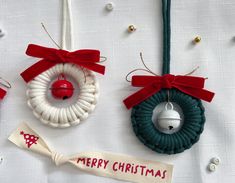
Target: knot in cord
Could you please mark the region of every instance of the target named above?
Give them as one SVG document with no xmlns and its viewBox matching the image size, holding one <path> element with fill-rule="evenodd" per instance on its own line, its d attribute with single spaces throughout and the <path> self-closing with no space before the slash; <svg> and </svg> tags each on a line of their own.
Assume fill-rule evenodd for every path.
<svg viewBox="0 0 235 183">
<path fill-rule="evenodd" d="M 170 74 L 167 74 L 163 76 L 162 84 L 162 88 L 171 89 L 172 87 L 173 81 L 174 83 L 175 76 Z"/>
<path fill-rule="evenodd" d="M 67 58 L 69 54 L 66 50 L 57 50 L 55 53 L 55 55 L 58 59 L 60 62 L 64 63 L 68 62 L 67 61 L 66 57 Z"/>
<path fill-rule="evenodd" d="M 51 157 L 53 162 L 58 166 L 67 162 L 68 160 L 68 158 L 64 156 L 64 155 L 54 151 L 54 152 L 51 153 Z"/>
</svg>

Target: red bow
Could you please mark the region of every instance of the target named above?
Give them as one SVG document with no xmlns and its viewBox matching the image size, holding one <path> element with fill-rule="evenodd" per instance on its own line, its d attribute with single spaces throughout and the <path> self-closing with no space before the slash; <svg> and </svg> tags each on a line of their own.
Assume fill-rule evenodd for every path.
<svg viewBox="0 0 235 183">
<path fill-rule="evenodd" d="M 23 72 L 22 71 L 21 75 L 26 82 L 28 82 L 43 72 L 49 69 L 59 63 L 70 63 L 75 64 L 88 69 L 99 73 L 104 74 L 105 70 L 105 67 L 96 63 L 100 61 L 100 51 L 98 50 L 79 50 L 72 52 L 67 51 L 65 50 L 43 47 L 38 45 L 30 44 L 29 44 L 27 49 L 26 52 L 27 55 L 43 59 L 33 65 Z"/>
<path fill-rule="evenodd" d="M 159 91 L 164 88 L 164 89 L 168 89 L 175 88 L 181 91 L 182 92 L 199 99 L 206 100 L 204 101 L 211 102 L 214 96 L 214 93 L 203 89 L 204 88 L 205 78 L 199 77 L 190 76 L 186 76 L 166 74 L 167 75 L 161 76 L 133 76 L 132 79 L 132 86 L 141 87 L 145 87 L 140 90 L 127 98 L 123 101 L 127 108 L 129 109 L 145 100 Z"/>
<path fill-rule="evenodd" d="M 0 88 L 0 100 L 1 100 L 5 97 L 6 93 L 6 91 Z"/>
</svg>

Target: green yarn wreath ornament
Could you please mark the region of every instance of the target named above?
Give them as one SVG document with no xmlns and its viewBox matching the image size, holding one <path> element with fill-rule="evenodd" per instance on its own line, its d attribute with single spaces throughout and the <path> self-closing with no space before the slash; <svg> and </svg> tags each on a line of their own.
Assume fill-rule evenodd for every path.
<svg viewBox="0 0 235 183">
<path fill-rule="evenodd" d="M 162 76 L 157 76 L 143 63 L 148 72 L 156 76 L 132 76 L 132 86 L 145 87 L 123 101 L 128 109 L 132 108 L 131 119 L 134 131 L 139 140 L 146 146 L 159 153 L 172 154 L 180 153 L 189 148 L 199 140 L 200 135 L 203 131 L 206 118 L 204 114 L 205 110 L 200 99 L 210 102 L 214 96 L 214 93 L 203 89 L 205 78 L 189 76 L 175 76 L 170 74 L 170 36 L 171 32 L 170 25 L 170 14 L 171 0 L 162 0 L 163 30 L 163 63 Z M 164 102 L 170 102 L 176 103 L 181 108 L 184 120 L 180 129 L 173 133 L 167 134 L 159 130 L 155 125 L 152 120 L 154 109 L 160 104 Z"/>
<path fill-rule="evenodd" d="M 204 108 L 202 105 L 201 101 L 183 93 L 175 89 L 171 89 L 173 90 L 169 90 L 171 102 L 178 104 L 182 110 L 184 115 L 184 122 L 180 130 L 172 134 L 166 134 L 158 130 L 155 126 L 152 120 L 153 111 L 157 105 L 163 102 L 166 102 L 168 95 L 167 90 L 162 90 L 138 105 L 134 106 L 132 110 L 131 117 L 132 125 L 135 133 L 141 142 L 151 149 L 159 153 L 169 154 L 173 154 L 180 153 L 189 148 L 195 143 L 199 140 L 199 137 L 203 130 L 204 125 L 205 121 Z"/>
</svg>

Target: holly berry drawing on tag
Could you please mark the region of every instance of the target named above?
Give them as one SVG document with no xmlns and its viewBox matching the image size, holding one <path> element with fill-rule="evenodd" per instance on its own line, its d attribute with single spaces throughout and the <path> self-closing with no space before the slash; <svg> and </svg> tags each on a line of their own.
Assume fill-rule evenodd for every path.
<svg viewBox="0 0 235 183">
<path fill-rule="evenodd" d="M 37 144 L 37 140 L 40 138 L 34 135 L 29 134 L 25 134 L 24 131 L 21 131 L 20 134 L 24 136 L 25 142 L 29 149 L 31 146 L 31 145 L 36 144 Z"/>
</svg>

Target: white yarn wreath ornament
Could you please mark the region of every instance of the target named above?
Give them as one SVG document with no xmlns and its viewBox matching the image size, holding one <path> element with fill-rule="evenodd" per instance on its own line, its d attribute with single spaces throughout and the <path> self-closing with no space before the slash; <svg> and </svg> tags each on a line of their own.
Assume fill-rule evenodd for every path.
<svg viewBox="0 0 235 183">
<path fill-rule="evenodd" d="M 28 88 L 26 93 L 28 100 L 28 105 L 32 110 L 34 115 L 43 123 L 53 127 L 64 128 L 76 125 L 80 123 L 81 121 L 86 119 L 89 115 L 95 108 L 99 94 L 99 85 L 92 71 L 89 70 L 70 63 L 61 63 L 63 64 L 58 64 L 46 71 L 40 74 L 28 83 Z M 58 107 L 48 100 L 48 91 L 50 90 L 50 86 L 54 78 L 58 78 L 62 74 L 71 77 L 76 83 L 79 88 L 78 96 L 76 96 L 76 101 L 69 106 L 64 107 Z M 71 0 L 63 0 L 63 15 L 62 38 L 62 48 L 66 50 L 72 50 L 73 46 L 72 31 L 72 25 Z"/>
<path fill-rule="evenodd" d="M 99 86 L 97 81 L 94 75 L 91 71 L 85 69 L 82 71 L 77 65 L 69 64 L 59 64 L 37 76 L 33 80 L 28 83 L 27 98 L 28 96 L 28 106 L 33 110 L 33 114 L 43 123 L 49 125 L 53 127 L 58 127 L 63 128 L 79 124 L 82 120 L 86 119 L 90 113 L 94 110 L 96 105 L 99 93 Z M 48 101 L 47 95 L 52 79 L 60 75 L 62 73 L 71 77 L 76 81 L 79 87 L 79 93 L 77 97 L 77 101 L 73 104 L 67 107 L 57 107 Z"/>
</svg>

